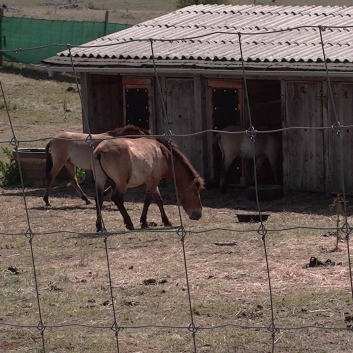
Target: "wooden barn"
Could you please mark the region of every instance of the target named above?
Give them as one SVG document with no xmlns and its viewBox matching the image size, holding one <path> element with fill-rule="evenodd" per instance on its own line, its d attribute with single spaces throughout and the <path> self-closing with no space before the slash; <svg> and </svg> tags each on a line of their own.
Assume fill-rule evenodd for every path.
<svg viewBox="0 0 353 353">
<path fill-rule="evenodd" d="M 83 131 L 100 132 L 130 123 L 149 129 L 155 134 L 162 134 L 170 130 L 183 151 L 206 180 L 214 180 L 218 173 L 214 159 L 214 131 L 229 125 L 244 126 L 244 131 L 251 125 L 258 130 L 280 130 L 281 144 L 281 180 L 284 190 L 323 192 L 342 192 L 343 184 L 347 193 L 353 193 L 352 163 L 353 87 L 353 7 L 250 5 L 193 5 L 136 25 L 127 29 L 95 40 L 80 47 L 73 47 L 43 61 L 41 67 L 50 72 L 75 72 L 79 74 L 83 104 Z M 252 163 L 239 160 L 234 163 L 228 178 L 233 185 L 250 185 Z M 274 184 L 269 164 L 265 164 L 259 175 L 259 184 Z"/>
</svg>

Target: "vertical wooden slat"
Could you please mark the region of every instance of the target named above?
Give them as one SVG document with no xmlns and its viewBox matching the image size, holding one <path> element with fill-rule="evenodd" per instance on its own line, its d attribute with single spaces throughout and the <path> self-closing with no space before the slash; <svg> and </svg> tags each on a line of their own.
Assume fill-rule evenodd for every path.
<svg viewBox="0 0 353 353">
<path fill-rule="evenodd" d="M 189 78 L 169 78 L 166 80 L 167 102 L 167 112 L 169 127 L 173 134 L 178 135 L 185 135 L 199 131 L 201 126 L 199 120 L 198 122 L 195 116 L 195 91 L 194 80 Z M 203 157 L 202 138 L 201 134 L 196 136 L 174 137 L 182 152 L 188 157 L 195 168 L 202 174 L 203 168 Z"/>
<path fill-rule="evenodd" d="M 286 133 L 286 142 L 287 148 L 286 152 L 287 168 L 285 172 L 289 189 L 301 191 L 325 192 L 325 176 L 323 130 L 309 129 L 293 129 Z M 322 116 L 322 93 L 321 82 L 287 82 L 286 107 L 287 105 L 286 124 L 287 127 L 323 127 Z"/>
<path fill-rule="evenodd" d="M 330 159 L 329 164 L 330 188 L 330 192 L 343 194 L 342 175 L 344 180 L 345 192 L 349 194 L 353 194 L 353 180 L 352 175 L 353 155 L 352 151 L 353 129 L 349 127 L 341 130 L 340 136 L 336 135 L 335 130 L 329 131 L 329 145 Z M 353 97 L 353 84 L 349 83 L 332 83 L 331 87 L 333 92 L 334 102 L 336 113 L 335 117 L 333 103 L 329 100 L 329 120 L 332 125 L 337 121 L 346 126 L 352 125 L 353 115 L 353 107 L 352 103 Z M 342 143 L 342 149 L 340 146 Z"/>
<path fill-rule="evenodd" d="M 122 92 L 122 80 L 120 75 L 88 75 L 87 80 L 87 90 L 86 97 L 88 108 L 89 123 L 91 132 L 96 133 L 107 131 L 119 127 L 124 126 L 123 103 Z"/>
</svg>

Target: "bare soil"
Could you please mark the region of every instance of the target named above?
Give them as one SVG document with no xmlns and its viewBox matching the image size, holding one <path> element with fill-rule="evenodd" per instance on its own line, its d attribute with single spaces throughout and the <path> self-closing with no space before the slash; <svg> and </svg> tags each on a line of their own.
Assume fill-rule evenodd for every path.
<svg viewBox="0 0 353 353">
<path fill-rule="evenodd" d="M 313 194 L 285 194 L 284 199 L 260 203 L 261 211 L 269 215 L 267 222 L 262 223 L 239 223 L 236 215 L 240 213 L 258 213 L 257 203 L 247 199 L 247 190 L 231 189 L 225 196 L 214 189 L 202 190 L 204 212 L 201 221 L 191 221 L 177 206 L 172 185 L 162 184 L 161 191 L 174 228 L 162 227 L 157 205 L 151 205 L 148 220 L 157 224 L 146 231 L 138 228 L 138 221 L 142 209 L 143 187 L 130 190 L 126 196 L 126 205 L 137 231 L 126 231 L 115 205 L 107 201 L 102 211 L 108 237 L 95 233 L 95 204 L 86 206 L 70 186 L 58 182 L 52 192 L 51 207 L 45 207 L 42 197 L 43 189 L 39 183 L 25 188 L 2 188 L 1 193 L 2 205 L 0 259 L 1 266 L 0 327 L 1 352 L 15 351 L 20 352 L 39 350 L 42 343 L 37 327 L 39 315 L 34 277 L 37 282 L 42 318 L 46 326 L 44 341 L 48 351 L 62 352 L 66 351 L 81 352 L 116 351 L 116 341 L 111 327 L 115 317 L 120 328 L 118 346 L 123 352 L 189 352 L 194 350 L 192 335 L 194 324 L 196 349 L 201 352 L 271 352 L 273 332 L 275 352 L 352 352 L 351 338 L 352 294 L 350 285 L 349 242 L 343 239 L 336 250 L 336 215 L 330 208 L 332 196 Z M 82 187 L 93 199 L 94 187 L 86 181 Z M 352 215 L 352 204 L 347 202 L 347 214 Z M 37 272 L 34 276 L 33 261 Z M 346 221 L 353 222 L 350 215 Z"/>
</svg>

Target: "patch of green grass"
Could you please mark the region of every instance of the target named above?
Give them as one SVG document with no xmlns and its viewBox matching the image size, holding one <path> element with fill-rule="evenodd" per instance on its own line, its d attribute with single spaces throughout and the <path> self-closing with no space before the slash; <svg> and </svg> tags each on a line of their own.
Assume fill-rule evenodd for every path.
<svg viewBox="0 0 353 353">
<path fill-rule="evenodd" d="M 8 161 L 4 161 L 0 160 L 0 186 L 11 186 L 16 185 L 20 183 L 20 176 L 18 164 L 12 157 L 12 151 L 5 147 L 1 148 L 3 154 L 7 157 Z"/>
<path fill-rule="evenodd" d="M 76 177 L 79 183 L 85 180 L 85 170 L 80 168 L 76 168 Z"/>
</svg>

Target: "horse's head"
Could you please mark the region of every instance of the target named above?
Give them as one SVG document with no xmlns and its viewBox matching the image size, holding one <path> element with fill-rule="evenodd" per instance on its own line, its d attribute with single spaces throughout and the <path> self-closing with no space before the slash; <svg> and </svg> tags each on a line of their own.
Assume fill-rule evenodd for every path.
<svg viewBox="0 0 353 353">
<path fill-rule="evenodd" d="M 192 183 L 183 188 L 183 191 L 179 193 L 180 202 L 185 211 L 188 215 L 190 219 L 195 220 L 199 220 L 202 216 L 202 206 L 200 196 L 200 190 L 204 189 L 204 180 L 200 177 L 196 177 L 192 182 Z"/>
<path fill-rule="evenodd" d="M 167 139 L 163 139 L 157 138 L 156 140 L 159 142 L 163 151 L 163 155 L 169 165 L 169 171 L 165 177 L 169 181 L 173 182 L 175 177 L 178 191 L 179 200 L 183 208 L 191 220 L 199 220 L 202 216 L 202 206 L 200 196 L 200 190 L 204 189 L 204 180 L 197 172 L 187 158 L 173 142 L 172 146 Z M 172 162 L 174 162 L 174 169 L 172 166 Z M 172 154 L 173 158 L 169 158 Z"/>
</svg>

